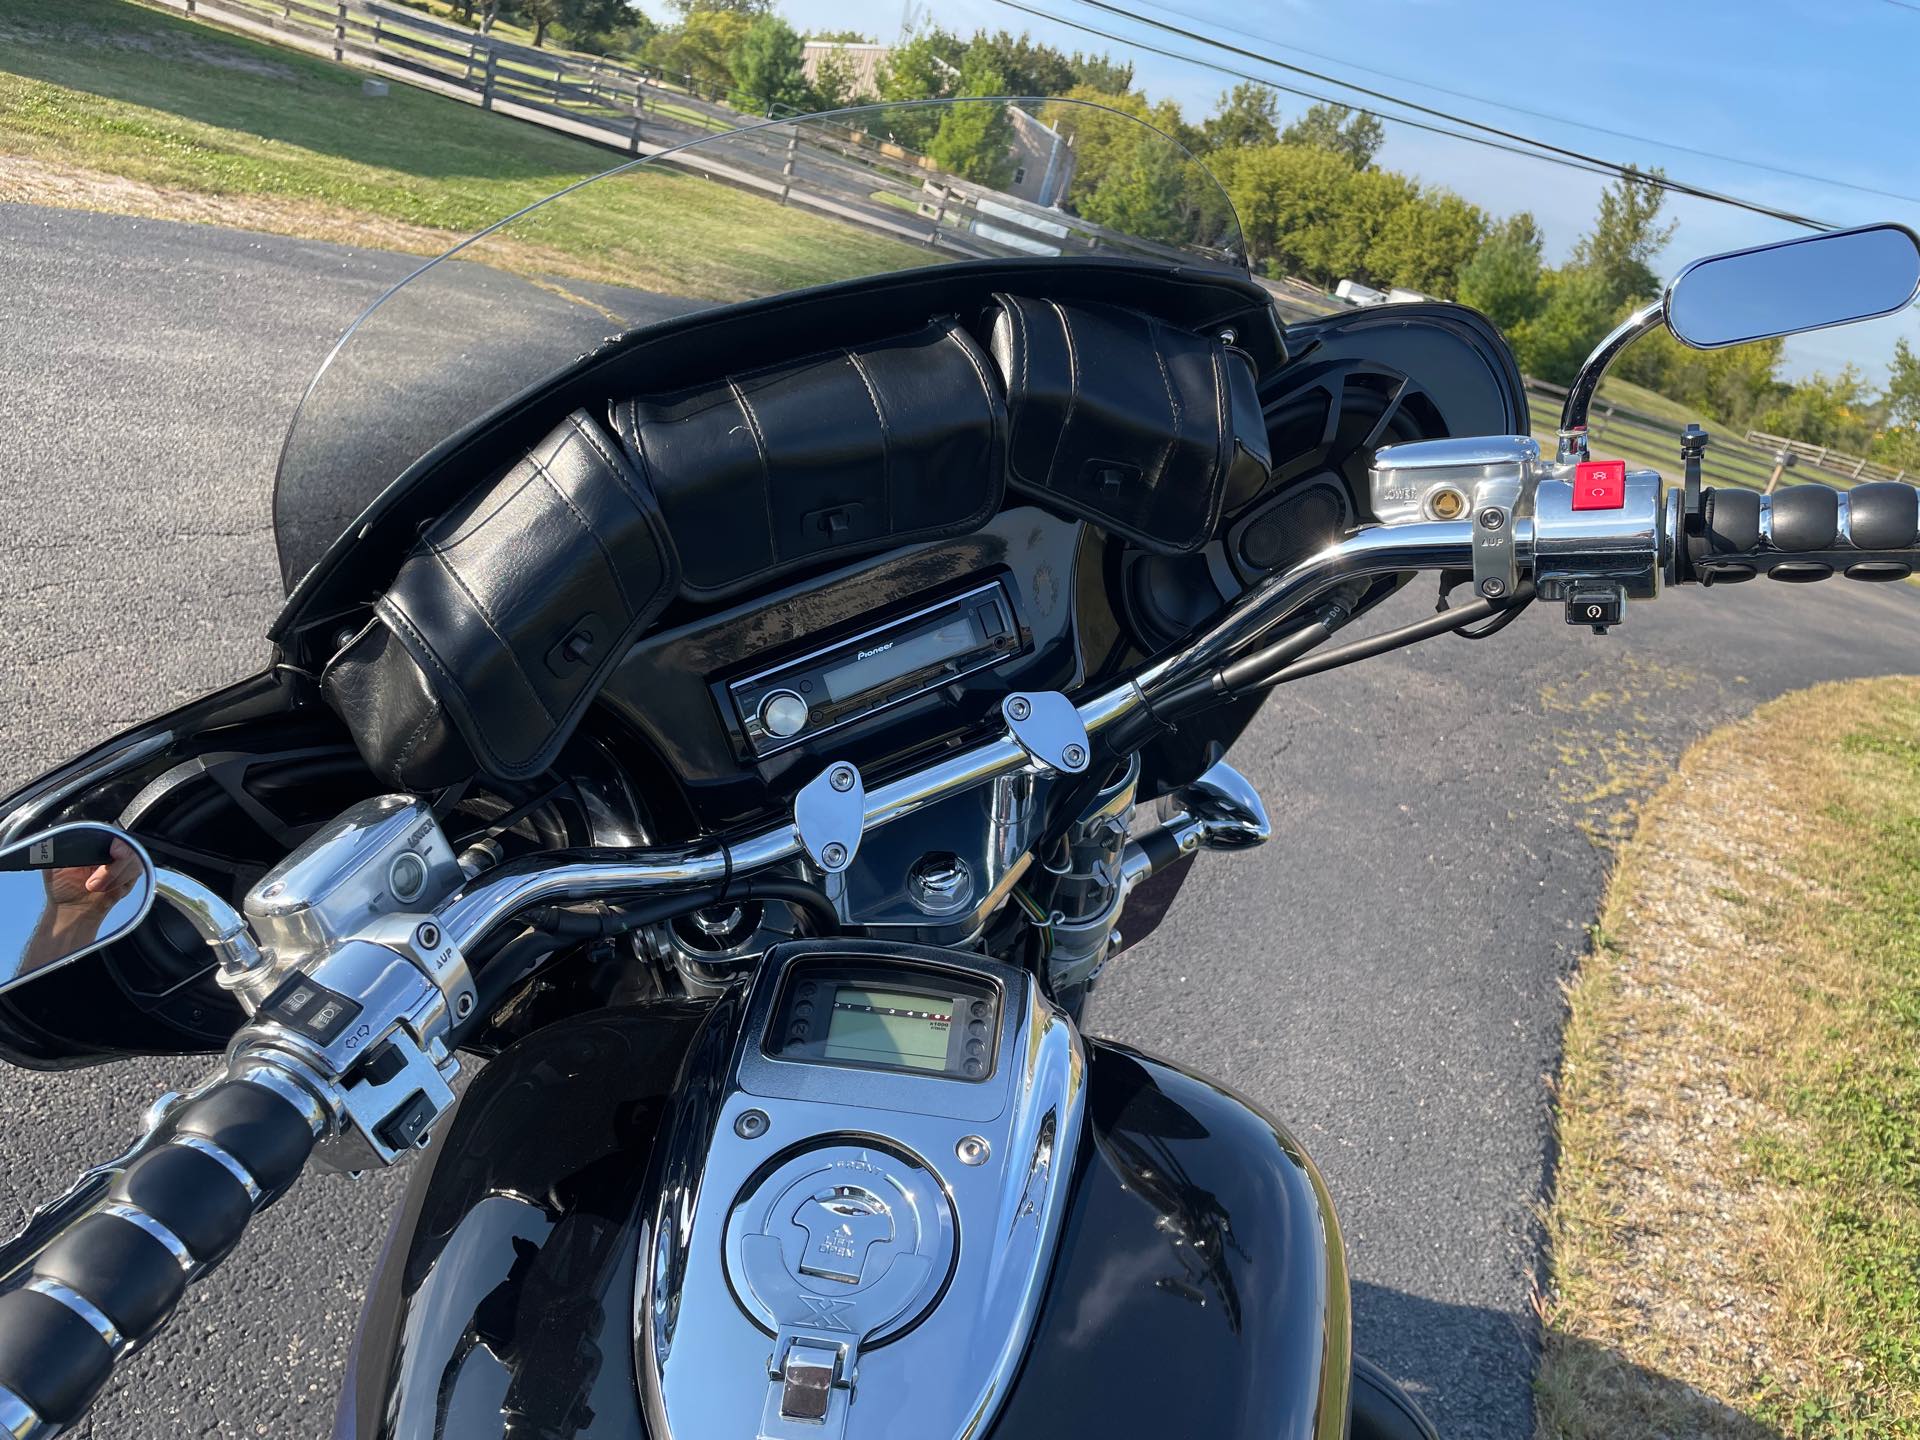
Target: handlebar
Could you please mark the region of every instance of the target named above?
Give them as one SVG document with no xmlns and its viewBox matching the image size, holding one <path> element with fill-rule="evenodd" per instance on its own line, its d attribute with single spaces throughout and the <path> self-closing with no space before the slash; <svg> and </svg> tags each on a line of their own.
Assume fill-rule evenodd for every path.
<svg viewBox="0 0 1920 1440">
<path fill-rule="evenodd" d="M 1740 582 L 1762 573 L 1781 581 L 1807 583 L 1839 573 L 1860 581 L 1886 581 L 1907 578 L 1920 562 L 1920 490 L 1903 482 L 1867 483 L 1842 492 L 1818 483 L 1790 486 L 1768 495 L 1743 490 L 1709 489 L 1702 491 L 1699 523 L 1690 527 L 1684 552 L 1692 577 L 1709 584 Z"/>
<path fill-rule="evenodd" d="M 317 1102 L 303 1107 L 289 1088 L 243 1072 L 174 1107 L 131 1163 L 116 1175 L 99 1202 L 59 1229 L 31 1260 L 24 1280 L 0 1295 L 0 1434 L 19 1440 L 45 1440 L 77 1421 L 108 1380 L 117 1361 L 157 1333 L 175 1311 L 188 1285 L 202 1278 L 236 1247 L 251 1219 L 290 1187 L 303 1169 L 326 1122 Z"/>
</svg>

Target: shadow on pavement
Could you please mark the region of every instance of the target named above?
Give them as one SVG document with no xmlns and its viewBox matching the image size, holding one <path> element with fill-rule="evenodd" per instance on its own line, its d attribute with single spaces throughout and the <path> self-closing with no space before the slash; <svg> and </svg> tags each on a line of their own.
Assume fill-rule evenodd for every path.
<svg viewBox="0 0 1920 1440">
<path fill-rule="evenodd" d="M 1562 1383 L 1553 1407 L 1559 1423 L 1537 1432 L 1532 1405 L 1524 1413 L 1499 1413 L 1485 1398 L 1512 1392 L 1510 1367 L 1518 1363 L 1537 1370 L 1540 1339 L 1506 1312 L 1429 1300 L 1373 1284 L 1357 1282 L 1352 1286 L 1356 1349 L 1403 1385 L 1435 1424 L 1443 1440 L 1526 1440 L 1538 1433 L 1542 1440 L 1623 1440 L 1656 1437 L 1691 1440 L 1781 1440 L 1780 1434 L 1676 1378 L 1646 1369 L 1599 1345 L 1566 1340 L 1555 1370 Z M 1462 1374 L 1487 1381 L 1458 1394 Z M 1594 1397 L 1605 1397 L 1605 1410 L 1595 1410 Z"/>
</svg>

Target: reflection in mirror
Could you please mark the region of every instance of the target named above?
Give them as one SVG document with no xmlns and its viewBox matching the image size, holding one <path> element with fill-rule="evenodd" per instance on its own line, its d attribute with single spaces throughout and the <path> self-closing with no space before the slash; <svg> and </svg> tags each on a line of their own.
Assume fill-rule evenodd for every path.
<svg viewBox="0 0 1920 1440">
<path fill-rule="evenodd" d="M 134 929 L 147 915 L 154 893 L 154 869 L 143 848 L 131 837 L 109 826 L 83 823 L 57 827 L 0 850 L 0 991 L 5 991 L 37 975 L 89 954 Z"/>
<path fill-rule="evenodd" d="M 1704 259 L 1688 267 L 1669 285 L 1665 305 L 1666 319 L 1677 339 L 1694 348 L 1711 349 L 1881 317 L 1906 307 L 1920 291 L 1920 239 L 1903 226 L 1889 224 L 1827 233 Z"/>
</svg>

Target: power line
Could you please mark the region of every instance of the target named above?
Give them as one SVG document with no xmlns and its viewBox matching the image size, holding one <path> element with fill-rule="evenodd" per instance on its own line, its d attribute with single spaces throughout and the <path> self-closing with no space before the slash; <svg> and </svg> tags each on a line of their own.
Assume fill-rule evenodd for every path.
<svg viewBox="0 0 1920 1440">
<path fill-rule="evenodd" d="M 1156 46 L 1145 41 L 1101 29 L 1013 0 L 994 0 L 1002 6 L 1094 36 L 1260 85 L 1288 95 L 1340 105 L 1334 97 L 1281 83 L 1208 60 Z M 1411 128 L 1604 177 L 1615 178 L 1621 171 L 1601 165 L 1585 165 L 1540 154 L 1536 151 L 1502 143 L 1404 117 L 1358 107 L 1348 107 L 1368 115 L 1406 125 Z M 1637 178 L 1653 183 L 1655 177 L 1636 174 Z"/>
<path fill-rule="evenodd" d="M 1452 97 L 1634 143 L 1654 145 L 1685 154 L 1783 176 L 1918 205 L 1920 197 L 1805 172 L 1600 125 L 1569 116 L 1535 110 L 1506 101 L 1451 88 L 1411 76 L 1386 71 L 1351 60 L 1279 41 L 1273 37 L 1211 22 L 1222 31 L 1276 46 L 1280 49 Z M 1186 10 L 1154 0 L 1155 8 L 1195 21 L 1203 19 Z M 1919 13 L 1920 5 L 1909 0 L 1886 0 Z M 1330 82 L 1344 86 L 1349 84 L 1329 75 Z"/>
<path fill-rule="evenodd" d="M 1084 5 L 1250 60 L 1301 75 L 1531 148 L 1542 159 L 1579 162 L 1584 167 L 1602 167 L 1606 172 L 1639 180 L 1669 191 L 1735 207 L 1811 229 L 1824 230 L 1838 228 L 1831 223 L 1643 171 L 1632 166 L 1545 141 L 1362 86 L 1244 48 L 1213 37 L 1140 14 L 1102 0 L 1078 0 Z M 1144 44 L 1006 0 L 999 2 L 1125 44 Z M 1202 65 L 1282 90 L 1290 89 L 1258 76 L 1248 75 L 1192 57 L 1142 45 L 1156 53 Z M 1352 107 L 1379 118 L 1429 129 L 1403 115 Z M 1347 103 L 1320 94 L 1310 97 L 1335 104 Z M 1484 143 L 1456 132 L 1454 137 Z"/>
</svg>

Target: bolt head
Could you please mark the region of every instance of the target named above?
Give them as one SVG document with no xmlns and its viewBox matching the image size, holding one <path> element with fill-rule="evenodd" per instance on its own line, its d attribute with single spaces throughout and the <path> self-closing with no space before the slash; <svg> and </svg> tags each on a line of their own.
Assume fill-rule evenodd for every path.
<svg viewBox="0 0 1920 1440">
<path fill-rule="evenodd" d="M 421 950 L 436 950 L 441 942 L 441 933 L 434 922 L 423 922 L 415 931 L 415 942 Z"/>
<path fill-rule="evenodd" d="M 1086 753 L 1083 747 L 1076 744 L 1065 747 L 1062 753 L 1062 758 L 1069 767 L 1077 767 L 1083 765 L 1086 761 Z"/>
<path fill-rule="evenodd" d="M 969 1166 L 978 1166 L 985 1163 L 990 1155 L 990 1146 L 983 1137 L 972 1135 L 961 1138 L 956 1147 L 956 1154 L 962 1163 Z"/>
<path fill-rule="evenodd" d="M 852 789 L 855 779 L 855 774 L 851 767 L 843 765 L 834 767 L 830 774 L 829 780 L 831 787 L 838 792 L 846 792 Z"/>
<path fill-rule="evenodd" d="M 755 1139 L 765 1134 L 770 1127 L 770 1121 L 765 1113 L 757 1109 L 749 1109 L 741 1113 L 733 1124 L 736 1134 L 745 1139 Z"/>
<path fill-rule="evenodd" d="M 821 856 L 823 863 L 830 869 L 837 868 L 845 864 L 848 859 L 848 852 L 846 846 L 837 842 L 833 842 L 824 847 Z"/>
<path fill-rule="evenodd" d="M 1489 577 L 1481 582 L 1480 590 L 1483 595 L 1489 598 L 1497 598 L 1505 594 L 1506 588 L 1505 582 L 1496 577 Z"/>
<path fill-rule="evenodd" d="M 458 996 L 455 1006 L 456 1018 L 464 1019 L 471 1014 L 475 1003 L 473 995 L 468 993 L 463 993 Z"/>
<path fill-rule="evenodd" d="M 1008 701 L 1007 710 L 1009 715 L 1013 720 L 1023 721 L 1029 718 L 1031 713 L 1031 703 L 1024 697 L 1017 696 Z"/>
<path fill-rule="evenodd" d="M 1478 518 L 1482 528 L 1490 530 L 1498 530 L 1504 527 L 1506 520 L 1506 512 L 1499 508 L 1490 506 L 1481 511 Z"/>
</svg>

